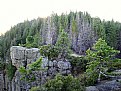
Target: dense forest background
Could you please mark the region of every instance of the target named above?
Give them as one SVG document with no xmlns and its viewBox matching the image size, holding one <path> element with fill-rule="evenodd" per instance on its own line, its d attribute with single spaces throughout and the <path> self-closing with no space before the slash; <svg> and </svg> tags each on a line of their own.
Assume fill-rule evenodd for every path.
<svg viewBox="0 0 121 91">
<path fill-rule="evenodd" d="M 38 47 L 42 45 L 51 44 L 55 44 L 57 40 L 58 36 L 61 32 L 62 28 L 65 32 L 67 32 L 71 45 L 71 49 L 76 53 L 84 56 L 87 49 L 92 47 L 93 43 L 99 38 L 101 38 L 105 40 L 108 44 L 109 46 L 113 47 L 118 50 L 121 50 L 121 23 L 117 22 L 112 21 L 114 20 L 108 21 L 102 20 L 99 18 L 93 18 L 86 12 L 71 12 L 68 14 L 64 14 L 62 13 L 61 15 L 53 14 L 50 16 L 46 18 L 39 18 L 29 21 L 27 20 L 14 26 L 8 31 L 3 35 L 0 36 L 0 57 L 2 60 L 6 60 L 10 55 L 10 47 L 14 45 L 14 46 L 18 45 L 22 45 L 26 44 L 27 40 L 26 42 L 27 37 L 33 38 L 32 47 Z"/>
</svg>

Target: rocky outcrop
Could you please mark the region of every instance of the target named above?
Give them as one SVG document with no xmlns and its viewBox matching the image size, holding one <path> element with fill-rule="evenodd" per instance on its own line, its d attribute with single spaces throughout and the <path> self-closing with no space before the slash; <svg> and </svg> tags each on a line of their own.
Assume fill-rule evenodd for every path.
<svg viewBox="0 0 121 91">
<path fill-rule="evenodd" d="M 37 80 L 29 83 L 25 82 L 27 81 L 23 81 L 19 80 L 21 79 L 21 76 L 18 70 L 16 71 L 15 76 L 12 81 L 12 91 L 21 91 L 25 89 L 28 91 L 31 87 L 40 85 L 41 84 L 45 83 L 48 77 L 50 78 L 54 77 L 57 73 L 59 73 L 63 75 L 66 75 L 71 73 L 71 66 L 70 62 L 66 59 L 51 60 L 51 61 L 46 58 L 47 57 L 42 57 L 42 62 L 41 66 L 44 70 L 45 69 L 47 70 L 34 72 L 33 73 L 35 76 Z M 27 67 L 27 65 L 37 60 L 40 56 L 41 55 L 38 48 L 30 48 L 30 49 L 23 47 L 17 46 L 13 46 L 13 48 L 12 46 L 10 50 L 11 54 L 12 63 L 15 67 L 16 66 L 17 69 L 21 66 Z"/>
<path fill-rule="evenodd" d="M 26 65 L 31 63 L 37 60 L 37 58 L 41 57 L 40 56 L 39 49 L 38 48 L 34 48 L 28 49 L 24 47 L 18 46 L 15 46 L 11 47 L 10 51 L 12 62 L 12 64 L 18 68 L 21 66 L 26 66 Z"/>
<path fill-rule="evenodd" d="M 100 91 L 95 87 L 97 86 L 90 86 L 86 88 L 86 91 Z"/>
<path fill-rule="evenodd" d="M 4 87 L 3 85 L 4 83 L 3 79 L 3 75 L 1 71 L 0 74 L 0 91 L 2 91 Z"/>
<path fill-rule="evenodd" d="M 90 86 L 86 88 L 86 91 L 121 91 L 121 79 L 117 79 L 119 80 L 108 81 L 104 83 L 94 86 Z"/>
</svg>

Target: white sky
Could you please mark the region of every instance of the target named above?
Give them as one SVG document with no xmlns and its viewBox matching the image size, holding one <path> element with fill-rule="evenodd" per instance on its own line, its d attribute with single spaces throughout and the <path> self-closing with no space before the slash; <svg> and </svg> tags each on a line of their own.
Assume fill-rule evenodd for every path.
<svg viewBox="0 0 121 91">
<path fill-rule="evenodd" d="M 121 0 L 0 0 L 0 33 L 3 33 L 10 29 L 10 27 L 16 25 L 16 24 L 24 21 L 25 20 L 30 20 L 34 18 L 40 17 L 44 17 L 48 16 L 53 13 L 52 12 L 60 14 L 60 13 L 64 12 L 75 11 L 86 11 L 94 17 L 98 16 L 99 17 L 102 19 L 111 20 L 113 17 L 114 21 L 120 21 L 121 23 Z"/>
</svg>

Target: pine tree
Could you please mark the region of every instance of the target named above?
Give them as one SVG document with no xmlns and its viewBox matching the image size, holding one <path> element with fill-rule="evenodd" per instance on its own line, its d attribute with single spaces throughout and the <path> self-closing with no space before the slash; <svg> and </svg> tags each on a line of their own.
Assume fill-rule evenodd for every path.
<svg viewBox="0 0 121 91">
<path fill-rule="evenodd" d="M 65 58 L 68 54 L 70 51 L 70 45 L 67 33 L 66 32 L 65 33 L 63 29 L 60 33 L 60 36 L 59 34 L 58 39 L 55 46 L 57 49 L 60 55 L 60 56 Z"/>
<path fill-rule="evenodd" d="M 106 42 L 100 38 L 92 48 L 92 50 L 88 49 L 87 52 L 87 56 L 86 56 L 89 61 L 89 63 L 88 63 L 86 72 L 91 75 L 95 75 L 95 79 L 96 81 L 97 77 L 100 82 L 101 73 L 105 73 L 107 68 L 108 67 L 112 67 L 111 63 L 112 64 L 118 60 L 118 59 L 115 58 L 115 55 L 120 52 L 118 50 L 114 50 L 112 47 L 108 46 Z"/>
</svg>

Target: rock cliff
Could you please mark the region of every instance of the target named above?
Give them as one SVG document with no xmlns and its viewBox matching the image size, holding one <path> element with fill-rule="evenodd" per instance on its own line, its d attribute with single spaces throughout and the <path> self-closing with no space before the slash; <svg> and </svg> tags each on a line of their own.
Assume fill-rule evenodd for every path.
<svg viewBox="0 0 121 91">
<path fill-rule="evenodd" d="M 42 60 L 42 68 L 46 68 L 48 69 L 42 72 L 41 71 L 35 72 L 33 73 L 36 75 L 36 79 L 39 79 L 36 81 L 34 81 L 30 83 L 25 82 L 20 80 L 21 76 L 18 70 L 16 71 L 15 76 L 12 81 L 12 91 L 21 91 L 25 89 L 29 90 L 32 86 L 36 86 L 44 83 L 49 76 L 50 78 L 54 76 L 58 73 L 65 75 L 70 74 L 71 72 L 71 66 L 70 62 L 66 59 L 61 59 L 49 61 L 51 60 L 49 60 L 45 57 L 43 57 Z M 31 48 L 29 49 L 24 47 L 16 46 L 12 46 L 10 50 L 10 51 L 12 62 L 13 65 L 16 66 L 17 70 L 20 66 L 23 66 L 25 67 L 29 64 L 37 60 L 41 55 L 38 48 Z M 40 79 L 41 77 L 41 81 Z"/>
</svg>

